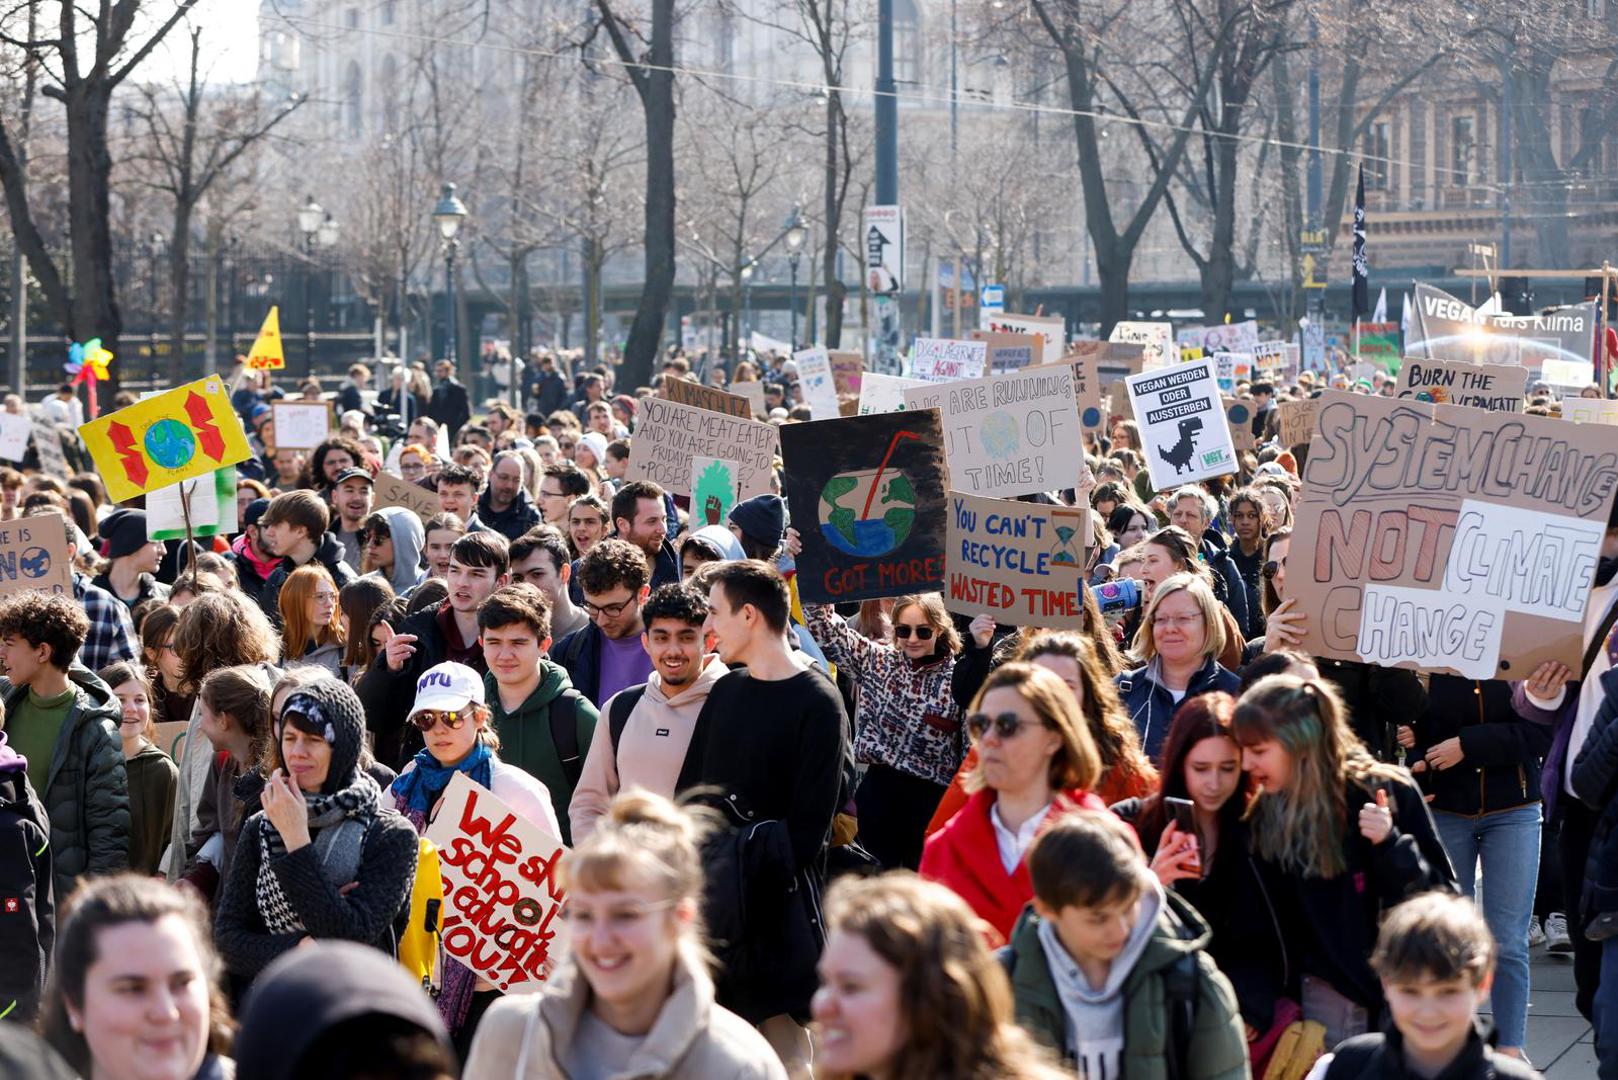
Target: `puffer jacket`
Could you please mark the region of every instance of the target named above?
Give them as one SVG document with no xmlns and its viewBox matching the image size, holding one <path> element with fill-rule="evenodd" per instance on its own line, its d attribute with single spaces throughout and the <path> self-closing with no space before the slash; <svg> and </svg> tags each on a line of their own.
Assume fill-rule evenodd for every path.
<svg viewBox="0 0 1618 1080">
<path fill-rule="evenodd" d="M 333 532 L 327 532 L 320 540 L 312 559 L 324 567 L 332 577 L 336 587 L 340 590 L 358 576 L 345 560 L 345 548 Z M 265 582 L 258 596 L 259 605 L 274 626 L 279 628 L 282 622 L 278 604 L 279 594 L 287 578 L 297 566 L 290 557 L 285 557 Z"/>
<path fill-rule="evenodd" d="M 1587 922 L 1586 935 L 1592 940 L 1603 940 L 1618 935 L 1618 797 L 1618 711 L 1618 669 L 1610 669 L 1600 677 L 1605 696 L 1582 746 L 1572 765 L 1570 777 L 1572 787 L 1579 800 L 1599 813 L 1589 850 L 1581 908 Z"/>
<path fill-rule="evenodd" d="M 4 917 L 0 919 L 0 955 L 6 958 L 0 966 L 0 1016 L 22 1025 L 32 1021 L 42 996 L 54 940 L 55 919 L 49 829 L 46 812 L 28 781 L 25 759 L 7 747 L 4 733 L 0 731 L 0 893 L 7 901 Z"/>
<path fill-rule="evenodd" d="M 858 763 L 884 765 L 942 786 L 950 785 L 965 753 L 963 713 L 951 690 L 956 658 L 950 654 L 917 664 L 892 645 L 871 640 L 853 630 L 829 605 L 805 605 L 806 626 L 831 662 L 849 673 L 858 687 L 854 750 Z"/>
<path fill-rule="evenodd" d="M 1175 710 L 1187 699 L 1208 692 L 1221 691 L 1235 695 L 1240 693 L 1240 679 L 1212 657 L 1208 657 L 1189 683 L 1178 703 L 1170 690 L 1160 682 L 1160 661 L 1155 659 L 1150 663 L 1118 675 L 1115 682 L 1124 707 L 1140 733 L 1143 749 L 1154 764 L 1161 764 L 1162 747 L 1168 733 Z"/>
<path fill-rule="evenodd" d="M 126 769 L 118 729 L 122 710 L 110 687 L 76 660 L 68 672 L 69 685 L 75 690 L 75 700 L 57 736 L 46 785 L 38 796 L 49 814 L 55 896 L 68 897 L 81 875 L 108 873 L 128 868 L 131 821 Z M 8 679 L 0 679 L 0 695 L 10 716 L 27 693 L 26 687 L 14 687 Z"/>
</svg>

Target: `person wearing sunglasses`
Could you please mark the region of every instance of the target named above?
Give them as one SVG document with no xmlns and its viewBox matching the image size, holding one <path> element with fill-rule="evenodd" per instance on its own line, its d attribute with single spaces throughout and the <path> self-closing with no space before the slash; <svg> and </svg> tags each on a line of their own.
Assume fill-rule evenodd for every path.
<svg viewBox="0 0 1618 1080">
<path fill-rule="evenodd" d="M 1079 809 L 1104 810 L 1106 805 L 1092 792 L 1102 774 L 1101 756 L 1071 691 L 1057 674 L 1041 666 L 1015 660 L 992 671 L 967 712 L 964 726 L 978 753 L 978 765 L 966 784 L 972 793 L 965 807 L 926 842 L 920 866 L 921 876 L 944 884 L 961 896 L 1004 943 L 1034 891 L 1024 856 L 1040 831 L 1054 820 Z"/>
<path fill-rule="evenodd" d="M 250 980 L 274 960 L 309 939 L 342 939 L 391 951 L 393 922 L 408 901 L 416 869 L 418 841 L 412 824 L 381 801 L 381 789 L 362 766 L 366 716 L 356 693 L 340 680 L 324 676 L 291 692 L 274 722 L 269 757 L 273 769 L 259 797 L 263 808 L 244 822 L 218 905 L 215 928 L 217 945 L 228 972 Z"/>
<path fill-rule="evenodd" d="M 428 669 L 419 679 L 409 722 L 422 733 L 425 744 L 390 786 L 387 800 L 424 835 L 453 777 L 459 772 L 486 789 L 529 822 L 557 837 L 562 835 L 548 790 L 540 780 L 498 758 L 499 739 L 492 727 L 483 678 L 464 664 L 445 662 Z M 460 1055 L 464 1058 L 483 1012 L 500 996 L 500 991 L 460 962 L 448 957 L 443 960 L 442 981 L 436 1003 Z"/>
<path fill-rule="evenodd" d="M 1142 745 L 1154 765 L 1161 763 L 1162 749 L 1176 707 L 1188 697 L 1215 690 L 1238 694 L 1240 679 L 1219 662 L 1230 632 L 1224 611 L 1204 575 L 1179 572 L 1156 584 L 1131 650 L 1141 665 L 1116 677 L 1120 698 L 1141 736 Z"/>
</svg>

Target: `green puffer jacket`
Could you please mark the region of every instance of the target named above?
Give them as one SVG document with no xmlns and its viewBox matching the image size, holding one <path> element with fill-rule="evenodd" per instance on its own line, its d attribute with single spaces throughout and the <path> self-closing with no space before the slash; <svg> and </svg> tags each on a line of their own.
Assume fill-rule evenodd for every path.
<svg viewBox="0 0 1618 1080">
<path fill-rule="evenodd" d="M 1166 905 L 1158 914 L 1156 930 L 1124 984 L 1124 1052 L 1120 1080 L 1247 1080 L 1250 1074 L 1244 1026 L 1232 988 L 1205 950 L 1211 939 L 1210 929 L 1191 905 L 1171 891 L 1165 891 Z M 1067 1020 L 1037 934 L 1039 920 L 1031 904 L 1017 923 L 1007 951 L 1018 1022 L 1037 1039 L 1065 1056 Z M 1196 953 L 1195 1004 L 1189 1048 L 1177 1059 L 1185 1064 L 1183 1073 L 1169 1059 L 1170 1017 L 1166 978 L 1170 969 L 1187 953 Z"/>
<path fill-rule="evenodd" d="M 112 691 L 96 675 L 75 661 L 67 675 L 77 697 L 56 739 L 46 785 L 38 794 L 49 818 L 55 893 L 59 904 L 69 896 L 81 875 L 110 873 L 128 867 L 131 820 L 125 765 L 118 730 L 122 710 Z M 7 716 L 13 713 L 28 691 L 0 677 L 0 698 L 4 699 Z"/>
</svg>

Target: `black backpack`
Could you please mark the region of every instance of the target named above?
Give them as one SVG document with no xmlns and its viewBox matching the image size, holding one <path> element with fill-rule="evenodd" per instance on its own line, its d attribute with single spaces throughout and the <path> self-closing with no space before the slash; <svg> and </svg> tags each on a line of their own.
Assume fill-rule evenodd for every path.
<svg viewBox="0 0 1618 1080">
<path fill-rule="evenodd" d="M 575 788 L 582 774 L 583 760 L 577 729 L 578 700 L 583 696 L 571 686 L 564 689 L 557 699 L 553 700 L 548 709 L 548 720 L 552 737 L 569 790 Z"/>
<path fill-rule="evenodd" d="M 610 738 L 615 760 L 617 756 L 622 734 L 635 708 L 647 690 L 647 684 L 643 683 L 625 689 L 615 696 L 610 704 L 608 717 Z"/>
</svg>

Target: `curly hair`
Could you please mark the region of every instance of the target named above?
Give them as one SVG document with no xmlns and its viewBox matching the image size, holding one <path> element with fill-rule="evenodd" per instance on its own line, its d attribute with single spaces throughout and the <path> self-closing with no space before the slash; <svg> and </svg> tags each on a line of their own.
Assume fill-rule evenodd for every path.
<svg viewBox="0 0 1618 1080">
<path fill-rule="evenodd" d="M 49 663 L 58 670 L 68 671 L 89 633 L 90 624 L 86 613 L 66 596 L 30 590 L 13 594 L 0 602 L 0 638 L 21 638 L 31 646 L 48 645 L 50 649 Z"/>
<path fill-rule="evenodd" d="M 340 450 L 349 454 L 355 467 L 365 468 L 373 472 L 367 452 L 355 439 L 343 435 L 335 435 L 320 443 L 311 454 L 305 467 L 303 482 L 308 489 L 325 490 L 330 483 L 324 474 L 325 459 L 333 450 Z"/>
<path fill-rule="evenodd" d="M 636 594 L 649 582 L 650 570 L 644 551 L 628 542 L 614 538 L 600 540 L 581 561 L 578 573 L 580 587 L 586 594 L 603 595 L 617 587 L 623 587 Z"/>
<path fill-rule="evenodd" d="M 655 619 L 668 619 L 699 627 L 704 623 L 709 612 L 709 608 L 706 596 L 695 588 L 683 583 L 669 583 L 653 591 L 642 610 L 643 624 L 649 629 Z"/>
<path fill-rule="evenodd" d="M 279 636 L 257 604 L 236 592 L 219 592 L 201 596 L 183 610 L 175 630 L 173 643 L 182 666 L 182 693 L 196 693 L 204 677 L 213 670 L 245 664 L 279 661 L 281 650 Z"/>
</svg>

